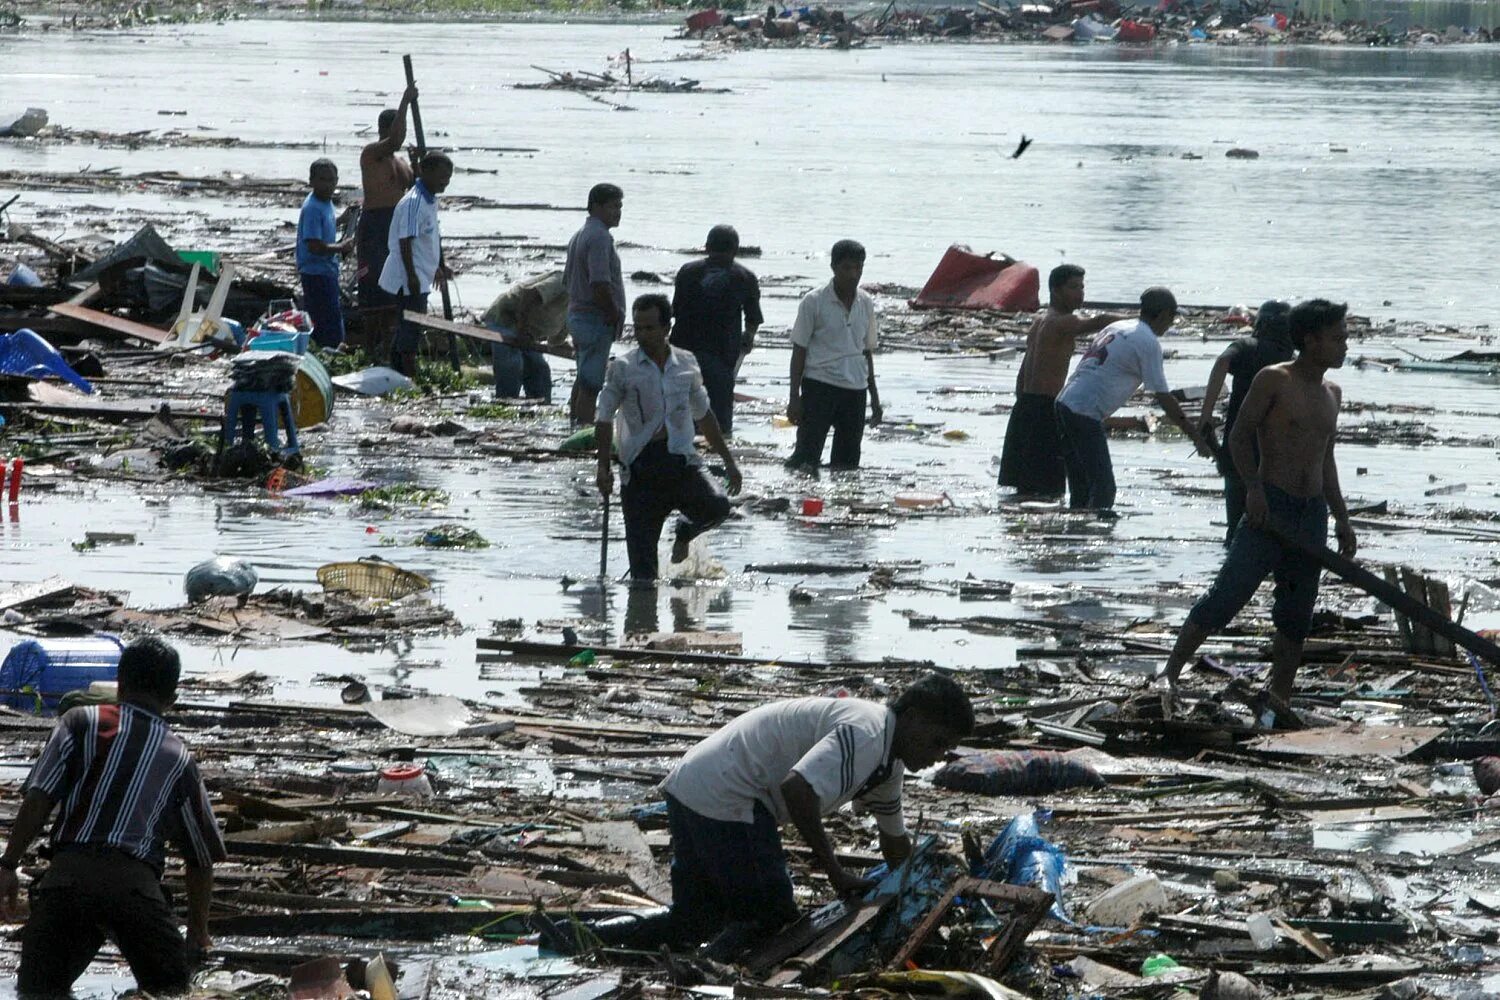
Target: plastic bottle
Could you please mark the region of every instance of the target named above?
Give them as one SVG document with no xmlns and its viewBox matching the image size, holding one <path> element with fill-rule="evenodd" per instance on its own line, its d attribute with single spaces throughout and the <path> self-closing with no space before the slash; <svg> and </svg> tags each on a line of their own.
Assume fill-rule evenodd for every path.
<svg viewBox="0 0 1500 1000">
<path fill-rule="evenodd" d="M 1264 951 L 1272 949 L 1276 946 L 1278 939 L 1277 933 L 1269 918 L 1264 914 L 1257 913 L 1250 916 L 1246 923 L 1254 944 L 1257 949 Z"/>
</svg>

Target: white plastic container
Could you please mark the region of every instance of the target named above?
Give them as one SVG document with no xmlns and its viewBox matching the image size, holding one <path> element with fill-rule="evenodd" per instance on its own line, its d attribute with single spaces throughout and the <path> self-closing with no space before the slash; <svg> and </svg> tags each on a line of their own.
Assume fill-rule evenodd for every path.
<svg viewBox="0 0 1500 1000">
<path fill-rule="evenodd" d="M 401 764 L 380 769 L 377 787 L 377 794 L 389 794 L 415 798 L 429 798 L 434 794 L 423 764 Z"/>
<path fill-rule="evenodd" d="M 1278 939 L 1278 934 L 1269 917 L 1264 914 L 1257 913 L 1249 917 L 1247 924 L 1252 940 L 1257 949 L 1264 951 L 1270 950 L 1276 946 Z"/>
</svg>

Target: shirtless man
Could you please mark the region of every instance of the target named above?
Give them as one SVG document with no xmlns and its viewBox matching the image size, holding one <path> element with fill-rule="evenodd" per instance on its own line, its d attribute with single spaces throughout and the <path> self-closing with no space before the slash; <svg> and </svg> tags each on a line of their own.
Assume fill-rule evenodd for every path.
<svg viewBox="0 0 1500 1000">
<path fill-rule="evenodd" d="M 999 485 L 1014 487 L 1018 496 L 1054 498 L 1064 494 L 1065 471 L 1054 411 L 1055 398 L 1065 383 L 1077 339 L 1092 336 L 1122 317 L 1108 315 L 1085 319 L 1072 315 L 1084 303 L 1084 268 L 1066 263 L 1053 269 L 1048 277 L 1050 304 L 1028 329 L 1026 352 L 1016 380 L 1015 401 L 1006 432 L 999 475 Z"/>
<path fill-rule="evenodd" d="M 1318 549 L 1325 544 L 1329 511 L 1333 514 L 1340 554 L 1351 559 L 1358 547 L 1341 491 L 1334 453 L 1335 428 L 1341 403 L 1341 388 L 1324 378 L 1327 369 L 1342 367 L 1347 351 L 1346 306 L 1317 298 L 1297 305 L 1290 313 L 1290 336 L 1298 354 L 1294 361 L 1269 366 L 1255 376 L 1228 440 L 1235 466 L 1246 487 L 1246 511 L 1216 580 L 1206 595 L 1193 607 L 1160 674 L 1173 689 L 1183 668 L 1209 636 L 1226 625 L 1248 602 L 1268 574 L 1275 573 L 1273 617 L 1275 628 L 1269 695 L 1288 704 L 1314 612 L 1321 567 L 1315 559 L 1282 545 L 1265 529 L 1268 523 Z"/>
<path fill-rule="evenodd" d="M 408 108 L 417 97 L 417 89 L 411 85 L 403 94 L 398 108 L 382 110 L 377 121 L 379 139 L 366 145 L 361 152 L 360 161 L 363 201 L 357 236 L 357 276 L 360 308 L 373 325 L 374 317 L 382 317 L 378 327 L 384 333 L 394 328 L 395 319 L 394 310 L 372 314 L 368 310 L 391 306 L 394 300 L 380 289 L 379 281 L 388 253 L 388 236 L 394 208 L 414 182 L 413 166 L 399 156 L 406 140 L 406 120 Z"/>
</svg>

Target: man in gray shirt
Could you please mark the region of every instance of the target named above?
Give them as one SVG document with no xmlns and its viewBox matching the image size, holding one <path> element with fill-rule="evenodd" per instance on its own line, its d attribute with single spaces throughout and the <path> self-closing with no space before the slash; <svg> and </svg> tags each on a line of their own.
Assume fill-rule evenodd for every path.
<svg viewBox="0 0 1500 1000">
<path fill-rule="evenodd" d="M 624 193 L 616 184 L 600 183 L 591 188 L 588 199 L 589 217 L 568 243 L 564 279 L 568 292 L 568 327 L 575 351 L 576 375 L 570 399 L 570 417 L 574 424 L 594 424 L 598 394 L 603 385 L 612 341 L 623 332 L 626 300 L 621 265 L 610 230 L 620 225 Z"/>
</svg>

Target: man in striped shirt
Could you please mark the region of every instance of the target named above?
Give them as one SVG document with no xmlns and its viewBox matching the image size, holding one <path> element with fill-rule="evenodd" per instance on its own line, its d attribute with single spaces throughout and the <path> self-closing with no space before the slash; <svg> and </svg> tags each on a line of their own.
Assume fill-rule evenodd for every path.
<svg viewBox="0 0 1500 1000">
<path fill-rule="evenodd" d="M 123 651 L 118 670 L 119 704 L 75 708 L 62 715 L 26 783 L 26 794 L 0 862 L 0 909 L 7 918 L 15 916 L 19 885 L 16 872 L 29 845 L 41 833 L 54 806 L 59 806 L 50 841 L 53 861 L 31 891 L 31 914 L 22 933 L 22 950 L 17 989 L 20 996 L 66 996 L 109 935 L 129 963 L 139 988 L 154 995 L 186 992 L 190 973 L 187 949 L 161 885 L 165 840 L 170 840 L 186 861 L 189 938 L 195 949 L 209 949 L 208 918 L 214 862 L 225 859 L 226 850 L 197 767 L 180 739 L 160 717 L 175 700 L 181 665 L 176 650 L 158 638 L 135 641 Z"/>
<path fill-rule="evenodd" d="M 952 679 L 929 673 L 885 705 L 855 698 L 805 698 L 771 703 L 744 714 L 689 750 L 663 783 L 673 850 L 671 873 L 673 903 L 670 911 L 597 923 L 589 930 L 607 945 L 653 950 L 661 944 L 694 945 L 724 932 L 708 949 L 709 956 L 724 961 L 772 934 L 799 915 L 780 840 L 780 825 L 793 824 L 837 893 L 858 893 L 876 884 L 843 868 L 821 819 L 854 800 L 875 817 L 882 855 L 893 868 L 907 857 L 912 847 L 902 817 L 903 772 L 929 768 L 973 729 L 974 717 L 967 695 Z M 553 950 L 573 951 L 577 944 L 567 932 L 538 916 L 544 944 Z"/>
</svg>

